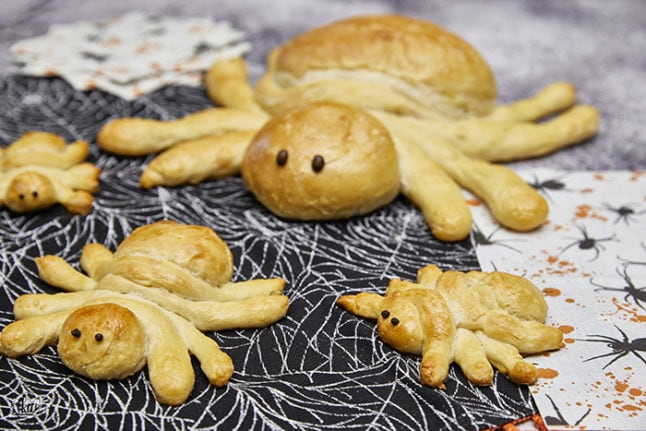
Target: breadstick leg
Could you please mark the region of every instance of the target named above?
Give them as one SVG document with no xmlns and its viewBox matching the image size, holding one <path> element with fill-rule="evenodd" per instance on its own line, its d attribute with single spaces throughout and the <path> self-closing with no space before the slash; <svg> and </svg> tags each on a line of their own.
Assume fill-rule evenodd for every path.
<svg viewBox="0 0 646 431">
<path fill-rule="evenodd" d="M 424 335 L 424 340 L 420 370 L 421 380 L 423 384 L 434 387 L 442 387 L 448 375 L 449 366 L 453 361 L 453 348 L 456 332 L 456 326 L 451 312 L 446 302 L 440 293 L 434 290 L 419 289 L 424 292 L 423 296 L 412 290 L 404 293 L 410 300 L 419 302 L 416 306 L 419 311 Z"/>
<path fill-rule="evenodd" d="M 596 108 L 588 105 L 578 105 L 573 107 L 551 120 L 538 124 L 527 122 L 503 122 L 474 119 L 451 122 L 435 123 L 428 122 L 422 126 L 435 135 L 444 137 L 449 140 L 468 155 L 491 161 L 507 161 L 523 159 L 541 156 L 588 139 L 597 134 L 599 127 L 599 114 Z"/>
<path fill-rule="evenodd" d="M 474 384 L 479 385 L 486 385 L 491 384 L 493 377 L 493 370 L 490 363 L 480 342 L 474 333 L 466 329 L 458 328 L 456 333 L 455 346 L 455 361 L 461 368 L 468 380 Z"/>
<path fill-rule="evenodd" d="M 357 316 L 369 319 L 376 320 L 381 312 L 384 298 L 381 295 L 374 293 L 363 292 L 356 295 L 344 295 L 338 298 L 336 302 L 340 306 L 347 311 Z"/>
<path fill-rule="evenodd" d="M 524 361 L 516 348 L 511 345 L 493 339 L 478 331 L 476 335 L 484 348 L 488 359 L 499 371 L 509 376 L 512 381 L 521 384 L 531 384 L 535 383 L 538 377 L 538 371 L 531 363 Z"/>
<path fill-rule="evenodd" d="M 50 285 L 69 291 L 88 291 L 96 288 L 96 281 L 77 271 L 63 259 L 57 256 L 51 255 L 47 255 L 35 259 L 40 278 Z"/>
<path fill-rule="evenodd" d="M 6 326 L 0 334 L 0 353 L 13 358 L 34 354 L 41 350 L 44 346 L 56 344 L 61 326 L 65 320 L 73 310 L 68 310 L 45 315 L 46 316 L 37 316 L 16 321 Z"/>
<path fill-rule="evenodd" d="M 266 122 L 267 115 L 232 108 L 212 108 L 199 111 L 176 120 L 164 121 L 140 118 L 124 118 L 113 120 L 102 127 L 97 137 L 97 143 L 104 150 L 115 154 L 127 156 L 140 156 L 159 152 L 179 142 L 232 131 L 256 131 Z"/>
<path fill-rule="evenodd" d="M 444 339 L 432 339 L 427 341 L 423 350 L 420 368 L 420 375 L 422 384 L 433 387 L 442 387 L 448 375 L 449 367 L 452 361 L 450 354 L 451 349 L 450 342 Z"/>
<path fill-rule="evenodd" d="M 407 139 L 420 145 L 430 157 L 434 160 L 456 181 L 463 187 L 471 191 L 485 202 L 496 219 L 504 226 L 515 230 L 526 231 L 539 227 L 547 218 L 548 206 L 544 198 L 509 168 L 493 164 L 467 156 L 448 142 L 425 132 L 415 125 L 421 123 L 415 122 L 388 114 L 375 112 L 375 114 L 388 128 L 395 139 Z"/>
<path fill-rule="evenodd" d="M 425 152 L 402 136 L 395 140 L 401 175 L 401 191 L 412 203 L 420 208 L 434 236 L 443 241 L 460 241 L 467 237 L 471 231 L 472 221 L 471 213 L 463 196 L 460 187 L 432 160 L 427 156 Z"/>
<path fill-rule="evenodd" d="M 478 323 L 479 328 L 489 337 L 513 345 L 520 353 L 529 354 L 558 349 L 562 343 L 563 335 L 561 331 L 557 328 L 533 321 L 526 321 L 513 317 L 505 312 L 497 311 L 489 311 Z"/>
<path fill-rule="evenodd" d="M 215 62 L 207 72 L 205 79 L 205 85 L 208 97 L 217 105 L 221 105 L 227 107 L 244 109 L 263 114 L 265 113 L 255 101 L 253 91 L 248 79 L 247 67 L 243 59 L 239 57 L 228 59 Z"/>
<path fill-rule="evenodd" d="M 52 295 L 48 294 L 27 294 L 19 296 L 14 303 L 14 314 L 16 319 L 24 319 L 62 311 L 78 307 L 89 301 L 97 298 L 113 296 L 115 293 L 99 291 L 80 291 L 78 292 L 65 292 Z"/>
<path fill-rule="evenodd" d="M 564 82 L 556 82 L 547 86 L 532 97 L 524 99 L 511 103 L 497 106 L 492 113 L 484 117 L 482 117 L 486 120 L 511 122 L 524 121 L 535 121 L 571 107 L 576 103 L 576 90 L 571 84 Z"/>
<path fill-rule="evenodd" d="M 206 180 L 220 178 L 238 174 L 244 153 L 255 132 L 229 132 L 219 135 L 215 135 L 182 142 L 166 150 L 150 162 L 141 175 L 140 182 L 142 188 L 147 189 L 158 185 L 173 186 L 184 184 L 197 184 Z"/>
<path fill-rule="evenodd" d="M 229 355 L 223 352 L 215 341 L 205 335 L 184 319 L 177 316 L 171 313 L 166 313 L 174 324 L 189 350 L 199 361 L 202 370 L 212 384 L 219 387 L 223 386 L 228 383 L 234 371 L 233 363 Z"/>
<path fill-rule="evenodd" d="M 272 279 L 255 279 L 251 280 L 227 283 L 217 288 L 217 294 L 210 298 L 202 298 L 220 301 L 242 300 L 247 298 L 281 294 L 285 285 L 285 280 L 280 278 L 274 278 Z"/>
<path fill-rule="evenodd" d="M 255 297 L 237 301 L 222 302 L 212 301 L 194 301 L 185 299 L 171 293 L 164 289 L 144 287 L 118 276 L 108 274 L 101 280 L 100 289 L 123 293 L 133 293 L 158 304 L 166 309 L 179 315 L 192 323 L 199 329 L 212 331 L 241 328 L 251 328 L 264 327 L 281 319 L 286 315 L 288 306 L 288 297 L 281 295 L 271 295 L 259 297 Z"/>
<path fill-rule="evenodd" d="M 104 275 L 99 271 L 99 267 L 103 264 L 109 263 L 113 257 L 113 253 L 103 245 L 98 243 L 90 243 L 83 246 L 80 262 L 82 268 L 92 279 L 97 280 L 99 279 Z"/>
</svg>

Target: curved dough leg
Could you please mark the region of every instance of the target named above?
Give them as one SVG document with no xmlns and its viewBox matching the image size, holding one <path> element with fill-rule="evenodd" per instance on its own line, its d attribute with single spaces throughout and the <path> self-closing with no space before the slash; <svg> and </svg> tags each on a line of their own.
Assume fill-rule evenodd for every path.
<svg viewBox="0 0 646 431">
<path fill-rule="evenodd" d="M 141 188 L 148 189 L 155 186 L 175 186 L 183 184 L 197 184 L 207 180 L 237 175 L 245 152 L 255 132 L 230 132 L 219 135 L 215 135 L 179 143 L 163 152 L 149 163 L 144 170 L 140 178 Z"/>
<path fill-rule="evenodd" d="M 480 341 L 490 362 L 501 372 L 509 376 L 512 381 L 521 384 L 534 384 L 538 378 L 538 371 L 535 366 L 525 361 L 516 348 L 511 345 L 493 339 L 478 331 L 476 335 Z"/>
<path fill-rule="evenodd" d="M 47 283 L 51 285 L 67 291 L 87 291 L 95 289 L 97 285 L 96 281 L 79 272 L 75 269 L 63 259 L 54 255 L 47 255 L 35 259 L 40 278 Z"/>
<path fill-rule="evenodd" d="M 97 143 L 103 150 L 116 154 L 126 156 L 140 156 L 157 153 L 180 142 L 233 131 L 256 131 L 266 122 L 266 116 L 240 109 L 230 108 L 210 108 L 196 112 L 179 119 L 165 121 L 141 118 L 122 118 L 113 120 L 104 125 L 97 136 Z"/>
<path fill-rule="evenodd" d="M 420 208 L 434 236 L 443 241 L 460 241 L 467 237 L 471 231 L 472 221 L 471 213 L 463 196 L 460 187 L 432 160 L 417 146 L 402 136 L 398 136 L 395 141 L 401 176 L 400 183 L 401 191 L 412 203 Z"/>
<path fill-rule="evenodd" d="M 506 104 L 496 106 L 492 113 L 482 118 L 484 120 L 508 122 L 529 121 L 535 121 L 572 107 L 576 102 L 576 90 L 572 84 L 565 82 L 556 82 L 546 86 L 532 97 Z"/>
<path fill-rule="evenodd" d="M 67 310 L 18 320 L 6 326 L 0 334 L 0 353 L 6 356 L 14 358 L 37 353 L 44 347 L 48 345 L 54 345 L 58 338 L 63 322 L 74 310 Z"/>
</svg>

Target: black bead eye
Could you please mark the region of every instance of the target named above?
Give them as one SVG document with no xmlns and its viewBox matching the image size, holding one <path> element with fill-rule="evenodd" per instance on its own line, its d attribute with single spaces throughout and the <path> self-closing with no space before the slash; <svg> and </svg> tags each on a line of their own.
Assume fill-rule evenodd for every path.
<svg viewBox="0 0 646 431">
<path fill-rule="evenodd" d="M 102 341 L 104 337 L 103 338 L 103 334 L 99 333 L 96 333 L 94 337 L 97 342 L 101 342 Z"/>
<path fill-rule="evenodd" d="M 288 154 L 287 150 L 283 149 L 281 149 L 277 154 L 276 159 L 276 163 L 280 166 L 284 166 L 287 162 L 288 158 Z"/>
<path fill-rule="evenodd" d="M 25 195 L 21 193 L 20 195 L 19 193 L 19 198 L 20 200 L 24 200 L 25 196 Z"/>
<path fill-rule="evenodd" d="M 33 191 L 32 193 L 32 197 L 34 198 L 38 198 L 38 193 L 37 191 Z"/>
<path fill-rule="evenodd" d="M 391 320 L 392 325 L 395 326 L 399 324 L 400 322 L 398 318 L 394 317 Z"/>
<path fill-rule="evenodd" d="M 324 158 L 320 155 L 315 155 L 312 161 L 312 170 L 315 172 L 320 172 L 323 168 L 325 164 Z"/>
<path fill-rule="evenodd" d="M 76 328 L 71 331 L 71 335 L 76 338 L 79 338 L 81 336 L 81 332 L 80 329 Z"/>
<path fill-rule="evenodd" d="M 389 311 L 385 310 L 384 309 L 381 313 L 382 318 L 386 319 L 387 318 L 389 317 L 390 313 Z"/>
</svg>

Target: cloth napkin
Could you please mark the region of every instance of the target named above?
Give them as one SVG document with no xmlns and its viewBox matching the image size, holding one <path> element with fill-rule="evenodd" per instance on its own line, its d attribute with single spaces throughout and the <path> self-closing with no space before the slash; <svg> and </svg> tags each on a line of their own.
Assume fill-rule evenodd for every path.
<svg viewBox="0 0 646 431">
<path fill-rule="evenodd" d="M 202 72 L 218 59 L 242 55 L 250 50 L 250 45 L 245 39 L 244 33 L 234 28 L 227 22 L 216 22 L 206 18 L 187 18 L 149 15 L 137 12 L 96 22 L 79 22 L 52 26 L 47 34 L 18 42 L 10 48 L 22 74 L 36 76 L 61 76 L 77 90 L 101 89 L 127 100 L 131 100 L 169 84 L 196 86 L 202 84 Z"/>
<path fill-rule="evenodd" d="M 547 169 L 519 170 L 520 176 L 543 192 L 550 204 L 549 221 L 534 233 L 515 233 L 498 228 L 483 204 L 474 208 L 475 233 L 472 238 L 478 259 L 484 271 L 499 270 L 526 276 L 543 291 L 549 306 L 548 323 L 561 328 L 565 335 L 565 345 L 561 350 L 529 359 L 538 366 L 542 377 L 532 390 L 537 405 L 549 429 L 646 430 L 646 172 L 616 171 L 594 172 L 576 172 Z"/>
</svg>

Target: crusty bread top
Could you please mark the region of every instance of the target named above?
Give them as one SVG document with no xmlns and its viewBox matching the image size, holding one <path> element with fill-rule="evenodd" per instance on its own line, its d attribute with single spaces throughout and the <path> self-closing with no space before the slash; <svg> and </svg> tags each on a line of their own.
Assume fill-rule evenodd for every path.
<svg viewBox="0 0 646 431">
<path fill-rule="evenodd" d="M 120 244 L 113 256 L 117 259 L 122 256 L 133 255 L 143 255 L 174 263 L 213 286 L 220 286 L 230 281 L 233 273 L 233 257 L 226 243 L 210 228 L 194 225 L 186 225 L 172 221 L 161 221 L 154 224 L 138 227 Z"/>
<path fill-rule="evenodd" d="M 367 70 L 387 74 L 413 84 L 422 84 L 460 104 L 469 104 L 463 107 L 477 115 L 482 115 L 492 108 L 496 95 L 494 76 L 487 63 L 471 45 L 456 35 L 431 22 L 409 17 L 394 15 L 366 15 L 335 22 L 306 32 L 289 41 L 278 49 L 275 66 L 276 72 L 285 73 L 301 78 L 308 72 L 333 69 L 338 70 Z M 478 103 L 469 103 L 470 99 Z"/>
</svg>

